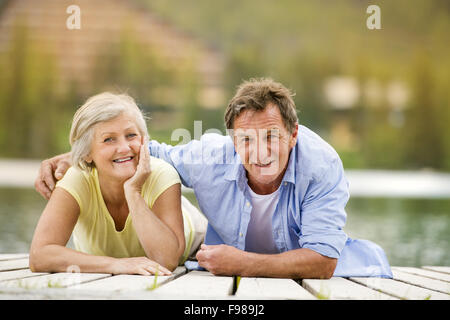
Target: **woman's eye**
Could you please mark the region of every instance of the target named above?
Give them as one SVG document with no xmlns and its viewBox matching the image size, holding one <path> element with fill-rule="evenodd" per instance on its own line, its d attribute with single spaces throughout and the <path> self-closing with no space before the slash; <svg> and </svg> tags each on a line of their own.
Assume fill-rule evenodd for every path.
<svg viewBox="0 0 450 320">
<path fill-rule="evenodd" d="M 112 138 L 108 138 L 104 139 L 104 142 L 111 142 L 112 140 Z"/>
<path fill-rule="evenodd" d="M 133 133 L 132 134 L 128 134 L 127 136 L 128 138 L 132 138 L 137 136 L 137 134 Z"/>
</svg>

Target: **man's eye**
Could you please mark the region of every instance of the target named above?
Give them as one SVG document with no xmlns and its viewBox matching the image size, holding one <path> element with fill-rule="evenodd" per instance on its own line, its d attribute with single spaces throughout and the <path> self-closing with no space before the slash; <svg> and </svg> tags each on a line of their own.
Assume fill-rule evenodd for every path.
<svg viewBox="0 0 450 320">
<path fill-rule="evenodd" d="M 132 133 L 127 135 L 128 138 L 132 138 L 138 135 L 134 133 Z"/>
</svg>

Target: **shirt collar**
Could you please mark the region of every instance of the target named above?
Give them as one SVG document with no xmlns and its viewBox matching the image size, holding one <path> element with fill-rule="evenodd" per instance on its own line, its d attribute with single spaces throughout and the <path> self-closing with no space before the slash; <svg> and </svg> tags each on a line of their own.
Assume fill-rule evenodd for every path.
<svg viewBox="0 0 450 320">
<path fill-rule="evenodd" d="M 290 152 L 287 168 L 283 177 L 282 182 L 289 182 L 293 184 L 295 184 L 295 171 L 297 159 L 298 141 L 297 139 L 297 143 L 294 146 Z"/>
</svg>

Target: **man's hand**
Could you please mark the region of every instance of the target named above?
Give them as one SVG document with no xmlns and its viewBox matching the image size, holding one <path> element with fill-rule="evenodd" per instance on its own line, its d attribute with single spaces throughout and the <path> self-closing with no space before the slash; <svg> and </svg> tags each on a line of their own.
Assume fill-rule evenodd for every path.
<svg viewBox="0 0 450 320">
<path fill-rule="evenodd" d="M 197 252 L 196 257 L 198 261 L 200 266 L 206 269 L 215 275 L 242 275 L 242 268 L 245 252 L 234 247 L 222 244 L 223 245 L 208 245 L 202 244 L 200 250 Z"/>
<path fill-rule="evenodd" d="M 64 175 L 71 165 L 71 152 L 62 154 L 49 159 L 43 161 L 39 169 L 37 177 L 34 184 L 36 191 L 42 195 L 48 201 L 54 188 L 57 180 L 60 180 Z"/>
<path fill-rule="evenodd" d="M 202 244 L 201 248 L 198 252 L 196 256 L 200 266 L 208 270 L 215 275 L 236 275 L 248 277 L 269 277 L 298 279 L 302 278 L 313 279 L 328 279 L 332 277 L 337 263 L 337 259 L 327 257 L 307 248 L 303 248 L 291 250 L 277 254 L 262 254 L 243 251 L 228 245 L 206 245 Z"/>
</svg>

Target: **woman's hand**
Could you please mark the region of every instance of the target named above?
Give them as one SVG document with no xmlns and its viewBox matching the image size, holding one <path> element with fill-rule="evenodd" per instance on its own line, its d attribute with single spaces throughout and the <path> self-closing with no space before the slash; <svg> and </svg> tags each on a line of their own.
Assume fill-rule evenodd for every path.
<svg viewBox="0 0 450 320">
<path fill-rule="evenodd" d="M 172 275 L 170 271 L 156 262 L 151 260 L 146 257 L 134 257 L 130 258 L 117 258 L 111 266 L 111 272 L 114 274 L 129 274 L 152 275 L 156 274 L 161 276 L 165 276 Z"/>
<path fill-rule="evenodd" d="M 124 187 L 125 195 L 135 192 L 140 194 L 143 185 L 151 173 L 150 164 L 150 155 L 148 147 L 148 139 L 149 138 L 145 137 L 142 144 L 140 148 L 139 161 L 136 170 L 135 174 L 124 183 Z"/>
</svg>

